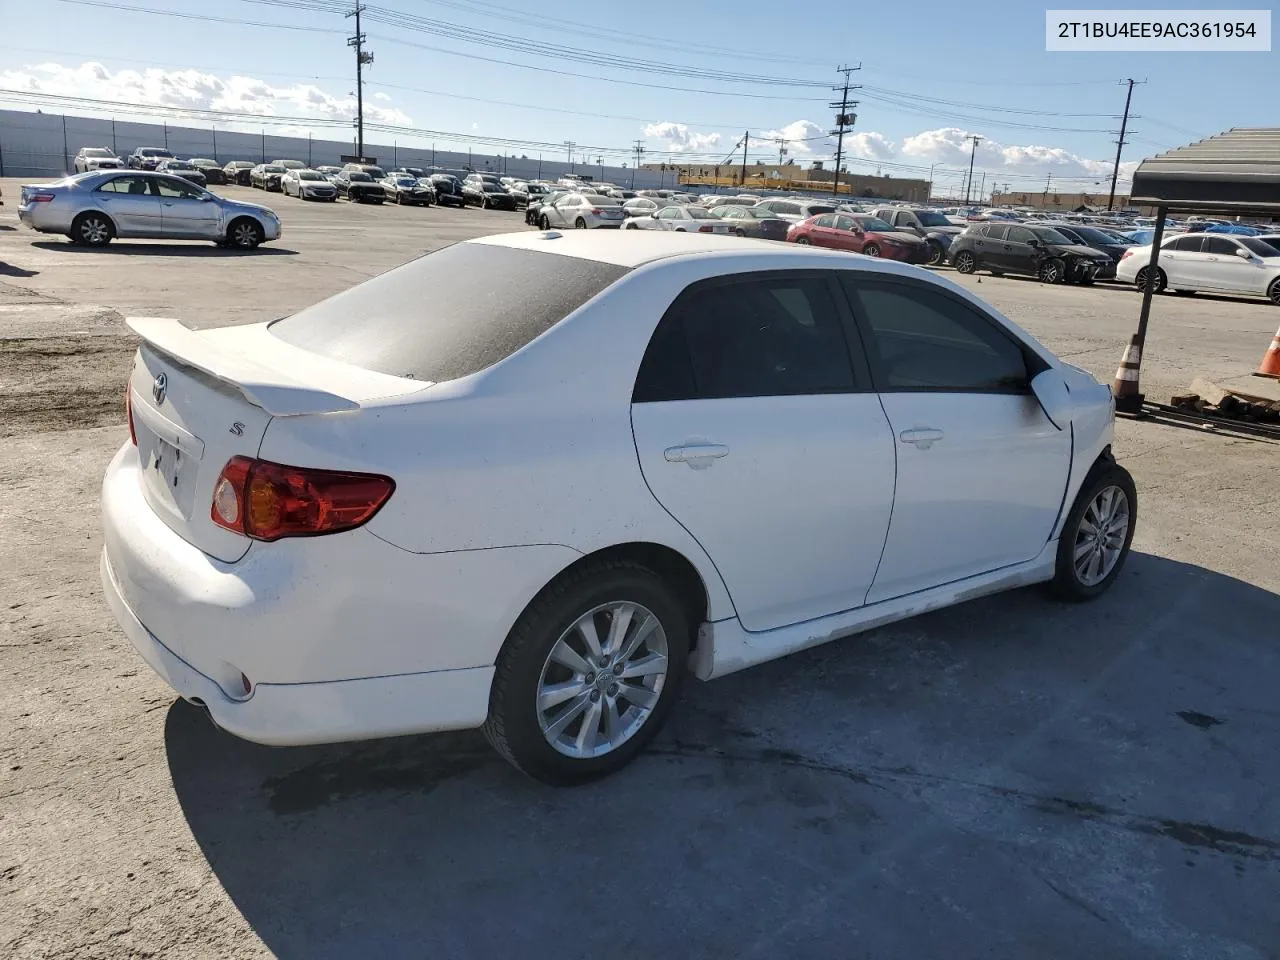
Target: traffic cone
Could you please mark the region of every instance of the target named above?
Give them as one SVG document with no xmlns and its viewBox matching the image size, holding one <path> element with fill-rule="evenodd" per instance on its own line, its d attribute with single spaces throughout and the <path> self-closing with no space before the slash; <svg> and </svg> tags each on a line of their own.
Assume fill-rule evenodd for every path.
<svg viewBox="0 0 1280 960">
<path fill-rule="evenodd" d="M 1280 379 L 1280 330 L 1278 330 L 1263 358 L 1259 368 L 1255 373 L 1256 376 Z"/>
<path fill-rule="evenodd" d="M 1141 352 L 1136 334 L 1131 339 L 1123 355 L 1114 377 L 1112 388 L 1112 393 L 1116 400 L 1116 409 L 1124 412 L 1135 412 L 1140 409 L 1143 397 L 1139 390 L 1139 378 L 1141 358 Z"/>
</svg>

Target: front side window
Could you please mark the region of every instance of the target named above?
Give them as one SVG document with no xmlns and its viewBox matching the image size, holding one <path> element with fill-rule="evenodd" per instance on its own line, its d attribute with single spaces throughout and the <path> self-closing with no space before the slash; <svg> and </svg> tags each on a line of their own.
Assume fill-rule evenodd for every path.
<svg viewBox="0 0 1280 960">
<path fill-rule="evenodd" d="M 1008 228 L 1007 238 L 1009 242 L 1027 244 L 1035 238 L 1031 230 L 1024 227 L 1015 226 Z"/>
<path fill-rule="evenodd" d="M 992 320 L 958 299 L 922 285 L 845 276 L 842 282 L 870 335 L 869 349 L 878 391 L 930 390 L 990 393 L 1025 392 L 1030 381 L 1028 362 L 1023 349 Z"/>
<path fill-rule="evenodd" d="M 1222 256 L 1234 256 L 1235 252 L 1238 248 L 1235 242 L 1227 238 L 1215 236 L 1205 236 L 1204 241 L 1203 252 L 1210 254 Z"/>
<path fill-rule="evenodd" d="M 855 379 L 837 309 L 825 277 L 784 277 L 730 280 L 696 285 L 681 296 L 663 318 L 642 363 L 634 395 L 635 402 L 818 394 L 854 391 Z"/>
<path fill-rule="evenodd" d="M 154 181 L 157 191 L 161 197 L 170 198 L 198 199 L 204 195 L 202 191 L 184 181 L 172 178 L 155 178 Z"/>
</svg>

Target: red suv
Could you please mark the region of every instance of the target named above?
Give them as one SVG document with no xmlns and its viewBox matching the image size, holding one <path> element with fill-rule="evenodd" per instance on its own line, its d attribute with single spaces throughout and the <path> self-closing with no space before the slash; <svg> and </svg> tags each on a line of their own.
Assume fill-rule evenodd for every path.
<svg viewBox="0 0 1280 960">
<path fill-rule="evenodd" d="M 926 241 L 911 234 L 896 231 L 885 221 L 870 215 L 842 213 L 829 213 L 810 218 L 791 227 L 786 238 L 792 242 L 832 248 L 916 264 L 929 263 L 930 249 Z"/>
</svg>

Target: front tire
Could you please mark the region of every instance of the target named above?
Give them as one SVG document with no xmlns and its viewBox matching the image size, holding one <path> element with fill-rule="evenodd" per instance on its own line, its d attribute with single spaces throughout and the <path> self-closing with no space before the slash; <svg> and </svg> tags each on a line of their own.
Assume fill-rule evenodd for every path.
<svg viewBox="0 0 1280 960">
<path fill-rule="evenodd" d="M 1067 518 L 1058 546 L 1055 575 L 1050 587 L 1057 596 L 1067 601 L 1080 602 L 1095 599 L 1107 590 L 1119 574 L 1128 555 L 1136 524 L 1137 508 L 1136 488 L 1128 471 L 1112 461 L 1104 461 L 1095 467 L 1085 481 Z"/>
<path fill-rule="evenodd" d="M 977 261 L 975 255 L 968 251 L 961 251 L 953 257 L 953 265 L 957 271 L 962 274 L 973 274 L 977 268 Z"/>
<path fill-rule="evenodd" d="M 811 245 L 811 240 L 807 237 L 802 236 L 797 238 L 795 242 L 800 245 Z"/>
<path fill-rule="evenodd" d="M 106 246 L 114 238 L 114 228 L 110 219 L 100 213 L 84 213 L 77 217 L 71 227 L 71 238 L 76 244 L 98 248 Z"/>
<path fill-rule="evenodd" d="M 1267 292 L 1267 296 L 1269 300 L 1273 305 L 1280 306 L 1280 277 L 1272 283 Z"/>
<path fill-rule="evenodd" d="M 259 246 L 265 239 L 264 232 L 260 224 L 250 218 L 241 218 L 232 222 L 228 228 L 227 236 L 229 245 L 235 249 L 242 250 L 252 250 Z"/>
<path fill-rule="evenodd" d="M 545 232 L 551 229 L 548 217 L 544 215 L 539 220 L 539 229 Z"/>
<path fill-rule="evenodd" d="M 674 705 L 684 673 L 693 626 L 688 610 L 658 574 L 643 565 L 623 560 L 591 562 L 556 579 L 532 602 L 512 628 L 497 659 L 484 733 L 497 752 L 532 778 L 557 786 L 580 784 L 611 774 L 630 763 L 658 733 Z"/>
<path fill-rule="evenodd" d="M 1063 282 L 1065 278 L 1065 266 L 1062 261 L 1056 258 L 1052 258 L 1043 262 L 1038 269 L 1038 277 L 1042 283 L 1055 284 Z"/>
<path fill-rule="evenodd" d="M 586 229 L 587 225 L 584 218 L 578 217 L 575 222 L 575 229 Z"/>
<path fill-rule="evenodd" d="M 874 243 L 869 243 L 863 246 L 862 254 L 866 256 L 875 258 L 879 258 L 881 253 L 879 246 Z"/>
</svg>

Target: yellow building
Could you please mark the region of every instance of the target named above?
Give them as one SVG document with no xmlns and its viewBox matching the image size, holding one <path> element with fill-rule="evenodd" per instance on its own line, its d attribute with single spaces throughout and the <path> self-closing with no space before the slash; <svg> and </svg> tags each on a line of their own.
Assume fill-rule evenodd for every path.
<svg viewBox="0 0 1280 960">
<path fill-rule="evenodd" d="M 833 188 L 834 170 L 823 169 L 819 161 L 811 168 L 804 168 L 792 161 L 781 164 L 748 163 L 745 168 L 740 164 L 709 165 L 705 164 L 654 163 L 644 164 L 644 169 L 673 175 L 672 185 L 731 187 L 745 189 L 772 189 L 830 194 Z M 926 180 L 864 175 L 842 171 L 840 175 L 839 193 L 853 196 L 872 197 L 920 203 L 929 200 L 932 184 Z"/>
</svg>

